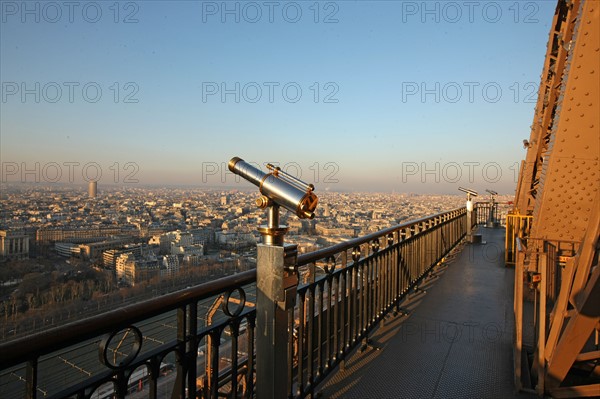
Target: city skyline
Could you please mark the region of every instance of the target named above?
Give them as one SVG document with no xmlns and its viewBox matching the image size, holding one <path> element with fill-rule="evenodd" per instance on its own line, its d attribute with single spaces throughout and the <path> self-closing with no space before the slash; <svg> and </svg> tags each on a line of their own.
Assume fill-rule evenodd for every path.
<svg viewBox="0 0 600 399">
<path fill-rule="evenodd" d="M 106 3 L 35 3 L 3 2 L 0 47 L 2 91 L 0 135 L 3 182 L 86 183 L 97 178 L 99 185 L 114 184 L 189 185 L 201 187 L 241 187 L 224 168 L 230 157 L 238 156 L 256 163 L 277 162 L 321 190 L 380 192 L 452 193 L 459 184 L 513 193 L 519 164 L 525 153 L 522 142 L 529 134 L 554 3 L 548 2 L 270 2 L 152 2 Z"/>
<path fill-rule="evenodd" d="M 205 185 L 183 184 L 149 184 L 137 183 L 133 185 L 110 183 L 99 186 L 97 196 L 102 198 L 102 194 L 108 191 L 113 192 L 127 192 L 131 189 L 148 191 L 155 190 L 166 190 L 171 189 L 187 191 L 191 193 L 256 193 L 256 187 L 241 182 L 239 186 L 229 185 Z M 400 191 L 393 189 L 387 191 L 379 190 L 357 190 L 327 187 L 321 190 L 317 187 L 315 192 L 322 194 L 326 193 L 343 194 L 367 194 L 396 195 L 435 195 L 464 197 L 457 185 L 448 185 L 448 190 L 439 190 L 439 186 L 430 186 L 428 190 L 422 191 Z M 11 181 L 0 184 L 0 188 L 9 190 L 20 189 L 59 190 L 59 192 L 77 192 L 84 197 L 88 197 L 88 182 L 76 183 L 45 183 Z M 495 187 L 491 184 L 482 184 L 469 187 L 479 194 L 478 199 L 484 203 L 488 200 L 489 195 L 486 191 L 486 187 Z M 499 192 L 498 195 L 514 197 L 514 189 L 506 192 Z"/>
</svg>

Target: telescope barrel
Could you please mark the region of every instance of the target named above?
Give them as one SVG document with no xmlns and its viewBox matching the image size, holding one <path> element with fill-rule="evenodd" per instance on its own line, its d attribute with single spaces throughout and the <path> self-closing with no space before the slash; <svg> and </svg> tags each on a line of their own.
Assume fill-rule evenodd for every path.
<svg viewBox="0 0 600 399">
<path fill-rule="evenodd" d="M 476 191 L 469 189 L 461 187 L 458 187 L 458 190 L 466 193 L 476 197 L 478 196 L 478 193 Z"/>
<path fill-rule="evenodd" d="M 242 159 L 238 157 L 234 157 L 228 162 L 228 167 L 231 172 L 240 176 L 251 183 L 259 187 L 261 186 L 261 181 L 268 175 L 250 164 L 246 162 Z"/>
<path fill-rule="evenodd" d="M 272 201 L 294 213 L 299 217 L 312 219 L 318 202 L 318 198 L 312 191 L 314 187 L 282 172 L 278 169 L 272 169 L 272 173 L 265 173 L 238 157 L 234 157 L 230 161 L 228 165 L 230 171 L 242 177 L 258 187 L 260 192 Z M 301 189 L 304 185 L 305 189 Z"/>
</svg>

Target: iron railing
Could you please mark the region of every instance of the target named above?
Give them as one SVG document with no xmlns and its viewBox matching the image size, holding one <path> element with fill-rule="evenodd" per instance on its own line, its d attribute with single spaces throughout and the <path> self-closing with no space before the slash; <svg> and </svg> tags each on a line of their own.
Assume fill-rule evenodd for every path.
<svg viewBox="0 0 600 399">
<path fill-rule="evenodd" d="M 478 225 L 486 224 L 488 221 L 492 213 L 496 213 L 494 211 L 495 209 L 490 202 L 476 202 L 475 205 L 476 209 L 475 216 L 472 221 L 473 226 Z"/>
<path fill-rule="evenodd" d="M 499 225 L 504 225 L 507 223 L 506 219 L 510 209 L 511 209 L 511 205 L 506 202 L 493 202 L 493 206 L 491 202 L 475 202 L 476 212 L 476 224 L 480 225 L 484 225 L 490 221 L 490 215 L 492 221 L 497 223 Z"/>
<path fill-rule="evenodd" d="M 466 234 L 466 210 L 462 208 L 387 229 L 299 257 L 298 264 L 301 273 L 309 281 L 299 287 L 296 309 L 290 313 L 288 331 L 294 331 L 296 336 L 288 342 L 288 352 L 295 360 L 289 364 L 290 387 L 289 397 L 304 397 L 314 392 L 316 386 L 359 345 L 367 340 L 369 334 L 388 313 L 399 311 L 400 304 L 409 292 L 417 287 L 420 282 Z M 322 274 L 317 278 L 317 269 L 323 270 Z"/>
<path fill-rule="evenodd" d="M 254 342 L 256 311 L 252 299 L 255 295 L 256 271 L 252 270 L 146 301 L 9 342 L 0 345 L 0 398 L 102 398 L 147 397 L 151 398 L 226 397 L 252 397 L 254 390 L 255 347 Z M 304 397 L 314 393 L 317 386 L 359 345 L 366 342 L 369 334 L 390 312 L 397 312 L 403 300 L 466 235 L 466 209 L 460 208 L 396 226 L 298 257 L 297 264 L 301 282 L 297 294 L 296 307 L 288 313 L 289 343 L 289 397 Z M 216 299 L 223 303 L 222 309 L 214 313 Z M 474 222 L 479 221 L 476 203 Z"/>
</svg>

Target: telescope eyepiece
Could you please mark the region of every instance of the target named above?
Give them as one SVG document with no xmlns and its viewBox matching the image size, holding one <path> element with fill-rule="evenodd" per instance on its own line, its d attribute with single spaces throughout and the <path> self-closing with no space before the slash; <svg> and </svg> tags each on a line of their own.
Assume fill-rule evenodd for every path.
<svg viewBox="0 0 600 399">
<path fill-rule="evenodd" d="M 235 173 L 235 166 L 239 161 L 243 161 L 244 160 L 238 157 L 234 157 L 229 161 L 228 165 L 228 169 L 232 172 Z"/>
</svg>

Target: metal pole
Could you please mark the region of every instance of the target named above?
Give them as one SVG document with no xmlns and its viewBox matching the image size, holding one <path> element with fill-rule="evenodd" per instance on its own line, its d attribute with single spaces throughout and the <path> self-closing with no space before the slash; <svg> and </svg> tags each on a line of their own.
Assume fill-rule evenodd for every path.
<svg viewBox="0 0 600 399">
<path fill-rule="evenodd" d="M 284 246 L 283 240 L 287 227 L 279 225 L 279 206 L 272 204 L 268 210 L 268 226 L 261 226 L 259 230 L 263 236 L 263 243 L 257 245 L 257 287 L 256 348 L 257 352 L 256 363 L 256 395 L 257 399 L 286 398 L 288 390 L 288 352 L 287 348 L 289 339 L 288 328 L 288 310 L 294 306 L 298 281 L 294 270 L 286 269 L 286 265 L 295 265 L 296 246 Z"/>
<path fill-rule="evenodd" d="M 467 214 L 467 242 L 471 243 L 472 241 L 472 222 L 473 204 L 470 194 L 467 194 L 467 200 L 466 204 Z"/>
</svg>

